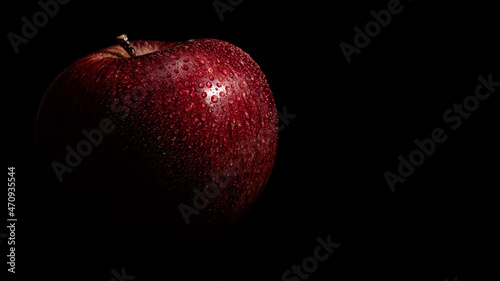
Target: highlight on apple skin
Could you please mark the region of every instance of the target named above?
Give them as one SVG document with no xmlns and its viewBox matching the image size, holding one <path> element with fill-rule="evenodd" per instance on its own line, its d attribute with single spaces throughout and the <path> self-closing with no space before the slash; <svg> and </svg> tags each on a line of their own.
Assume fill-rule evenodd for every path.
<svg viewBox="0 0 500 281">
<path fill-rule="evenodd" d="M 184 42 L 130 41 L 122 35 L 117 44 L 93 53 L 77 61 L 64 70 L 52 83 L 44 95 L 38 112 L 36 128 L 36 142 L 42 169 L 49 179 L 69 202 L 69 211 L 92 218 L 96 218 L 109 228 L 126 234 L 157 238 L 169 242 L 197 242 L 222 232 L 239 220 L 249 210 L 263 190 L 272 172 L 277 149 L 278 119 L 273 95 L 265 76 L 255 61 L 241 49 L 227 42 L 214 39 L 197 39 Z"/>
</svg>

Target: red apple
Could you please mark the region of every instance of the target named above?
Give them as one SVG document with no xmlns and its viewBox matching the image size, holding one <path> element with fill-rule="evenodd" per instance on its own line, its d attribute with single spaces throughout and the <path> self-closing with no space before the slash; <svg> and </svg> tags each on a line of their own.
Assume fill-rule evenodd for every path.
<svg viewBox="0 0 500 281">
<path fill-rule="evenodd" d="M 56 78 L 45 93 L 38 112 L 36 131 L 37 146 L 42 167 L 50 178 L 70 200 L 70 204 L 84 213 L 96 215 L 107 225 L 126 233 L 161 237 L 170 242 L 202 239 L 227 228 L 240 219 L 254 203 L 269 179 L 273 166 L 277 147 L 278 119 L 273 95 L 265 76 L 255 61 L 241 49 L 227 42 L 214 39 L 197 39 L 184 42 L 128 41 L 125 36 L 120 36 L 120 45 L 114 45 L 91 54 L 73 63 Z"/>
</svg>

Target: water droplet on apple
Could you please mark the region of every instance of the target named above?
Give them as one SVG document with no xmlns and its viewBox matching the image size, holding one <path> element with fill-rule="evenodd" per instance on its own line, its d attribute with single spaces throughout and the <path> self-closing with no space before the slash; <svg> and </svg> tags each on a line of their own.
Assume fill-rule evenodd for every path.
<svg viewBox="0 0 500 281">
<path fill-rule="evenodd" d="M 207 82 L 206 85 L 208 88 L 212 87 L 212 83 L 211 82 Z"/>
<path fill-rule="evenodd" d="M 227 76 L 228 75 L 228 71 L 224 69 L 223 71 L 222 69 L 222 74 Z"/>
<path fill-rule="evenodd" d="M 204 98 L 208 97 L 207 96 L 207 94 L 208 93 L 204 92 L 200 95 Z"/>
<path fill-rule="evenodd" d="M 213 103 L 217 103 L 218 101 L 218 97 L 215 95 L 214 94 L 211 98 L 211 100 Z"/>
<path fill-rule="evenodd" d="M 185 64 L 183 65 L 182 66 L 183 71 L 184 70 L 188 70 L 189 68 L 189 66 Z"/>
<path fill-rule="evenodd" d="M 186 108 L 184 108 L 186 112 L 188 112 L 192 110 L 193 109 L 193 105 L 194 104 L 190 103 L 189 104 L 184 107 Z"/>
</svg>

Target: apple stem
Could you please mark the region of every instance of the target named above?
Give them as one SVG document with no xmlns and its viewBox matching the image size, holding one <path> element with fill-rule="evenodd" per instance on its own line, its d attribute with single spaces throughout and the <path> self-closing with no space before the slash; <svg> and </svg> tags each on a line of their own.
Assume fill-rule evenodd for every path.
<svg viewBox="0 0 500 281">
<path fill-rule="evenodd" d="M 117 37 L 116 36 L 116 40 L 123 49 L 132 57 L 136 57 L 137 55 L 136 51 L 135 50 L 130 43 L 126 34 L 123 34 Z"/>
</svg>

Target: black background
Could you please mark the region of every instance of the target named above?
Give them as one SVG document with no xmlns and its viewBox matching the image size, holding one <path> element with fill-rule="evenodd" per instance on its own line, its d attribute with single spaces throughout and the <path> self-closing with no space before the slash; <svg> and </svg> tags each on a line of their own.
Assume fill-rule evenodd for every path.
<svg viewBox="0 0 500 281">
<path fill-rule="evenodd" d="M 392 16 L 391 22 L 348 64 L 339 47 L 343 41 L 352 45 L 355 25 L 362 29 L 372 18 L 369 11 L 385 9 L 389 1 L 290 1 L 274 2 L 245 0 L 220 20 L 210 0 L 173 3 L 166 1 L 71 1 L 65 5 L 15 54 L 6 36 L 8 32 L 21 33 L 21 17 L 31 18 L 40 8 L 35 0 L 3 4 L 3 104 L 5 109 L 4 146 L 8 166 L 16 166 L 16 274 L 6 273 L 14 280 L 113 280 L 112 270 L 123 271 L 138 280 L 281 280 L 283 272 L 312 254 L 317 245 L 316 238 L 330 236 L 341 245 L 307 280 L 454 280 L 500 280 L 493 264 L 499 261 L 498 200 L 498 102 L 499 87 L 455 132 L 442 118 L 444 112 L 474 93 L 480 75 L 500 81 L 498 12 L 490 2 L 459 2 L 440 4 L 430 1 L 401 1 L 402 13 Z M 47 86 L 67 65 L 92 52 L 114 44 L 113 37 L 126 32 L 131 40 L 183 41 L 194 38 L 217 38 L 231 42 L 249 53 L 264 71 L 273 91 L 278 110 L 296 115 L 279 135 L 279 147 L 274 170 L 268 185 L 252 212 L 229 232 L 207 244 L 176 251 L 145 241 L 132 241 L 118 235 L 105 233 L 66 214 L 62 203 L 40 173 L 34 145 L 34 129 L 38 105 Z M 443 128 L 449 138 L 403 183 L 398 183 L 393 194 L 383 177 L 385 170 L 396 172 L 400 153 L 405 157 L 415 148 L 414 140 L 428 138 L 436 127 Z M 2 261 L 7 254 L 7 239 L 1 239 Z"/>
</svg>

